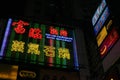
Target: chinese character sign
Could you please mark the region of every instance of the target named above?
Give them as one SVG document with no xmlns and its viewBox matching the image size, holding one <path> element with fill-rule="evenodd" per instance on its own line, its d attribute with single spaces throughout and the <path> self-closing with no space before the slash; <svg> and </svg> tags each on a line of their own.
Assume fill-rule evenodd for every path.
<svg viewBox="0 0 120 80">
<path fill-rule="evenodd" d="M 3 42 L 2 46 L 1 50 L 2 49 L 0 54 L 5 56 L 4 57 L 4 58 L 10 60 L 14 59 L 16 61 L 22 61 L 22 62 L 35 64 L 52 66 L 57 67 L 61 67 L 65 68 L 75 66 L 76 62 L 75 64 L 74 56 L 76 56 L 77 55 L 75 50 L 74 48 L 75 40 L 74 33 L 73 29 L 69 29 L 64 26 L 63 27 L 55 25 L 51 25 L 36 23 L 31 22 L 22 20 L 17 20 L 9 19 L 7 25 L 5 33 Z"/>
</svg>

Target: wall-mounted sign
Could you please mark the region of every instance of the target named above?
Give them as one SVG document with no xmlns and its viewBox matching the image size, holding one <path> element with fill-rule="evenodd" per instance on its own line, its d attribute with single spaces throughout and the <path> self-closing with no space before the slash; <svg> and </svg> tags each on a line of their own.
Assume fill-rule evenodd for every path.
<svg viewBox="0 0 120 80">
<path fill-rule="evenodd" d="M 36 73 L 32 71 L 24 70 L 22 70 L 19 72 L 19 76 L 23 78 L 36 78 Z"/>
<path fill-rule="evenodd" d="M 37 23 L 29 22 L 22 20 L 17 20 L 9 19 L 7 25 L 3 41 L 2 45 L 1 50 L 0 56 L 4 56 L 4 58 L 8 60 L 13 60 L 28 63 L 43 65 L 47 65 L 49 66 L 67 68 L 72 67 L 78 67 L 78 62 L 76 62 L 77 60 L 77 55 L 75 47 L 75 37 L 74 30 L 66 27 L 65 26 L 61 26 L 46 24 L 41 24 Z"/>
<path fill-rule="evenodd" d="M 103 56 L 107 54 L 107 53 L 115 43 L 118 39 L 119 37 L 119 35 L 115 28 L 113 28 L 104 41 L 101 45 L 100 49 L 100 53 L 101 57 L 105 57 Z"/>
<path fill-rule="evenodd" d="M 106 26 L 106 28 L 108 31 L 113 23 L 113 20 L 112 19 L 110 20 L 109 21 Z"/>
<path fill-rule="evenodd" d="M 102 12 L 104 9 L 106 5 L 106 1 L 104 0 L 102 0 L 101 4 L 99 5 L 95 13 L 94 12 L 94 16 L 92 18 L 92 25 L 94 26 L 102 13 Z"/>
<path fill-rule="evenodd" d="M 106 7 L 103 13 L 97 23 L 94 28 L 94 32 L 96 36 L 104 24 L 110 14 L 109 9 L 110 8 Z"/>
<path fill-rule="evenodd" d="M 99 34 L 98 35 L 96 39 L 97 39 L 98 48 L 100 46 L 102 42 L 105 38 L 107 36 L 107 32 L 106 27 L 103 27 L 103 28 Z"/>
<path fill-rule="evenodd" d="M 0 64 L 0 80 L 17 80 L 17 76 L 18 66 L 5 64 Z"/>
<path fill-rule="evenodd" d="M 31 66 L 19 66 L 18 70 L 17 79 L 20 80 L 38 80 L 40 77 L 40 71 L 39 70 L 41 69 L 34 66 L 29 67 Z"/>
</svg>

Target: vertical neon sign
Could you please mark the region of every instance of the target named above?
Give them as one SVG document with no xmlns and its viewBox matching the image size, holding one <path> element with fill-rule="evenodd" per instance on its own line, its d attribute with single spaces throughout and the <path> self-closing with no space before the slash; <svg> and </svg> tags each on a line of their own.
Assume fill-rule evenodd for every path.
<svg viewBox="0 0 120 80">
<path fill-rule="evenodd" d="M 102 12 L 106 6 L 107 5 L 105 0 L 102 0 L 101 4 L 99 5 L 95 13 L 94 12 L 94 16 L 92 18 L 92 25 L 94 26 L 97 22 L 97 21 L 102 13 Z"/>
<path fill-rule="evenodd" d="M 12 24 L 12 19 L 9 19 L 7 25 L 7 26 L 4 37 L 2 45 L 0 54 L 0 58 L 3 56 L 6 45 L 6 43 L 8 38 L 10 27 L 11 22 Z"/>
<path fill-rule="evenodd" d="M 53 60 L 53 56 L 54 56 L 56 55 L 54 53 L 56 52 L 52 51 L 53 52 L 49 53 L 54 55 L 52 56 L 49 56 L 49 60 L 48 58 L 50 64 L 49 65 L 49 66 L 53 66 L 53 62 L 54 64 Z M 50 31 L 49 29 L 50 33 L 50 34 L 57 35 L 58 35 L 58 31 L 51 26 L 50 27 Z M 50 46 L 54 47 L 52 46 L 54 46 L 54 40 L 50 39 L 49 42 Z M 52 48 L 52 50 L 55 49 L 55 48 Z"/>
<path fill-rule="evenodd" d="M 78 60 L 77 51 L 76 44 L 75 35 L 73 31 L 73 35 L 74 39 L 73 42 L 74 46 L 73 44 L 74 54 L 74 61 L 75 69 L 77 69 L 78 71 L 79 67 Z"/>
</svg>

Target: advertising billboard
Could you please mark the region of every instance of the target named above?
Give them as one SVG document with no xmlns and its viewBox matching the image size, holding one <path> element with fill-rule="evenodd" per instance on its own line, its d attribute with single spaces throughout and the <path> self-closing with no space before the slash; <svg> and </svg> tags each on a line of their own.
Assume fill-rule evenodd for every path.
<svg viewBox="0 0 120 80">
<path fill-rule="evenodd" d="M 36 64 L 46 66 L 58 67 L 63 68 L 78 68 L 78 66 L 77 55 L 75 38 L 74 29 L 69 28 L 65 26 L 60 25 L 44 24 L 39 23 L 35 22 L 31 22 L 22 20 L 14 19 L 10 18 L 7 23 L 7 24 L 3 40 L 1 48 L 0 55 L 3 59 L 10 61 L 22 62 L 25 63 Z"/>
<path fill-rule="evenodd" d="M 96 39 L 97 39 L 97 41 L 98 47 L 99 47 L 107 35 L 107 31 L 105 26 L 104 26 L 100 33 L 98 35 Z"/>
<path fill-rule="evenodd" d="M 17 76 L 18 66 L 14 65 L 2 64 L 0 64 L 0 80 L 17 80 Z"/>
<path fill-rule="evenodd" d="M 94 26 L 102 13 L 102 12 L 106 6 L 106 1 L 104 0 L 102 0 L 101 4 L 99 5 L 95 13 L 94 12 L 94 16 L 92 18 L 92 25 Z"/>
<path fill-rule="evenodd" d="M 96 36 L 97 35 L 99 31 L 100 31 L 108 17 L 109 17 L 110 14 L 109 9 L 110 8 L 106 7 L 103 13 L 97 23 L 94 28 L 94 32 Z"/>
<path fill-rule="evenodd" d="M 18 69 L 17 80 L 41 80 L 39 79 L 41 75 L 40 72 L 40 68 L 39 68 L 35 66 L 26 66 L 20 65 Z"/>
<path fill-rule="evenodd" d="M 108 52 L 111 48 L 112 46 L 113 48 L 113 46 L 118 39 L 119 39 L 119 35 L 116 29 L 114 28 L 113 28 L 105 39 L 103 43 L 101 44 L 100 49 L 99 47 L 101 57 L 104 57 Z"/>
</svg>

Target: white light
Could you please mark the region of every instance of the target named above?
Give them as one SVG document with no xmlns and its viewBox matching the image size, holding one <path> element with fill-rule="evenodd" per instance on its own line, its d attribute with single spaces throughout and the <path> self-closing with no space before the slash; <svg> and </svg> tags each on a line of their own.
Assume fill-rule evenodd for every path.
<svg viewBox="0 0 120 80">
<path fill-rule="evenodd" d="M 114 80 L 112 77 L 110 80 Z"/>
</svg>

